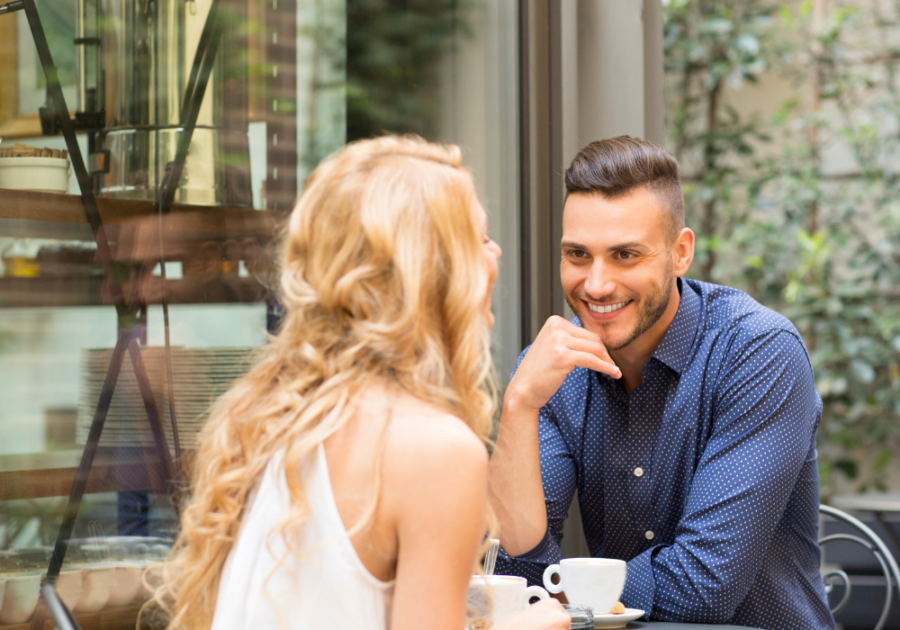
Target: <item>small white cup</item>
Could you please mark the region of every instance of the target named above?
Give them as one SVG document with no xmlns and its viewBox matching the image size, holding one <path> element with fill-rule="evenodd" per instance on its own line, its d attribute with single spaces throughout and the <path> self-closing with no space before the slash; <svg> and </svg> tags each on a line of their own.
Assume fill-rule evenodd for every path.
<svg viewBox="0 0 900 630">
<path fill-rule="evenodd" d="M 557 594 L 564 591 L 567 599 L 572 604 L 590 606 L 596 615 L 609 613 L 619 598 L 624 588 L 627 565 L 625 561 L 614 559 L 590 558 L 570 558 L 550 566 L 544 571 L 543 580 L 546 589 L 551 593 Z M 559 584 L 553 584 L 551 577 L 556 574 L 560 576 Z"/>
<path fill-rule="evenodd" d="M 31 616 L 37 603 L 42 575 L 39 571 L 29 573 L 6 573 L 0 576 L 0 580 L 4 580 L 6 585 L 4 597 L 0 609 L 0 624 L 18 624 L 26 622 Z"/>
<path fill-rule="evenodd" d="M 531 598 L 537 597 L 541 600 L 549 599 L 549 595 L 546 590 L 538 586 L 527 586 L 527 580 L 521 577 L 500 575 L 484 576 L 475 575 L 471 578 L 469 588 L 469 603 L 482 615 L 490 615 L 494 623 L 499 623 L 528 607 Z M 494 603 L 491 611 L 490 602 Z"/>
</svg>

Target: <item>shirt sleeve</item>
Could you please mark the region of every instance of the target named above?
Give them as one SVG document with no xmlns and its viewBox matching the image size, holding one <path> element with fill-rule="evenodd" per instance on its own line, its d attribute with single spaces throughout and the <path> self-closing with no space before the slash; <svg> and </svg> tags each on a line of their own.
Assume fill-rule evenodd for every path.
<svg viewBox="0 0 900 630">
<path fill-rule="evenodd" d="M 724 365 L 719 379 L 710 436 L 700 456 L 685 508 L 672 544 L 654 546 L 629 561 L 623 601 L 628 606 L 645 610 L 656 619 L 679 622 L 720 623 L 729 620 L 753 584 L 808 454 L 814 447 L 814 436 L 821 413 L 821 401 L 815 389 L 809 358 L 800 340 L 789 331 L 770 331 L 743 342 Z"/>
<path fill-rule="evenodd" d="M 496 570 L 497 574 L 517 575 L 526 578 L 530 584 L 542 585 L 543 571 L 551 564 L 559 562 L 561 558 L 560 545 L 563 533 L 563 525 L 577 486 L 576 464 L 567 447 L 554 413 L 548 403 L 539 413 L 539 431 L 542 480 L 548 519 L 548 527 L 543 538 L 534 549 L 519 556 L 511 557 L 501 548 L 498 558 Z"/>
</svg>

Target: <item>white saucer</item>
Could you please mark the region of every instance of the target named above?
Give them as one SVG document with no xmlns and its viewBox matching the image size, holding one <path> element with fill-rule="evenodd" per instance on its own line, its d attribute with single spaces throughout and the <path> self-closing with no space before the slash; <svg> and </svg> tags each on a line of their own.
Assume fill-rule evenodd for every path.
<svg viewBox="0 0 900 630">
<path fill-rule="evenodd" d="M 610 614 L 594 615 L 593 629 L 603 629 L 622 628 L 626 626 L 630 621 L 638 619 L 644 615 L 645 611 L 637 609 L 626 608 L 624 613 L 620 614 Z"/>
</svg>

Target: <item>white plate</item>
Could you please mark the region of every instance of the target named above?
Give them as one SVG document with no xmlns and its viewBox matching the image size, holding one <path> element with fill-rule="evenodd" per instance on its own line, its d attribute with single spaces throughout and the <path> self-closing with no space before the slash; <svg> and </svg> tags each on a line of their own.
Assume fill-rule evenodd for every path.
<svg viewBox="0 0 900 630">
<path fill-rule="evenodd" d="M 637 609 L 626 608 L 624 613 L 620 614 L 609 614 L 595 615 L 593 625 L 594 629 L 603 628 L 601 629 L 621 628 L 625 627 L 630 621 L 638 619 L 644 615 L 645 611 Z"/>
</svg>

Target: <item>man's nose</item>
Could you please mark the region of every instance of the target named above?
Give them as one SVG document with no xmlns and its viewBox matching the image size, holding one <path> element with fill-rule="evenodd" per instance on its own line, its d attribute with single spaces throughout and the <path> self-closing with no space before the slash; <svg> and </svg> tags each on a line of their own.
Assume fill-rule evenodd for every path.
<svg viewBox="0 0 900 630">
<path fill-rule="evenodd" d="M 584 286 L 585 291 L 591 298 L 599 299 L 615 293 L 615 285 L 614 276 L 611 269 L 601 260 L 595 260 L 591 266 L 586 280 Z"/>
</svg>

